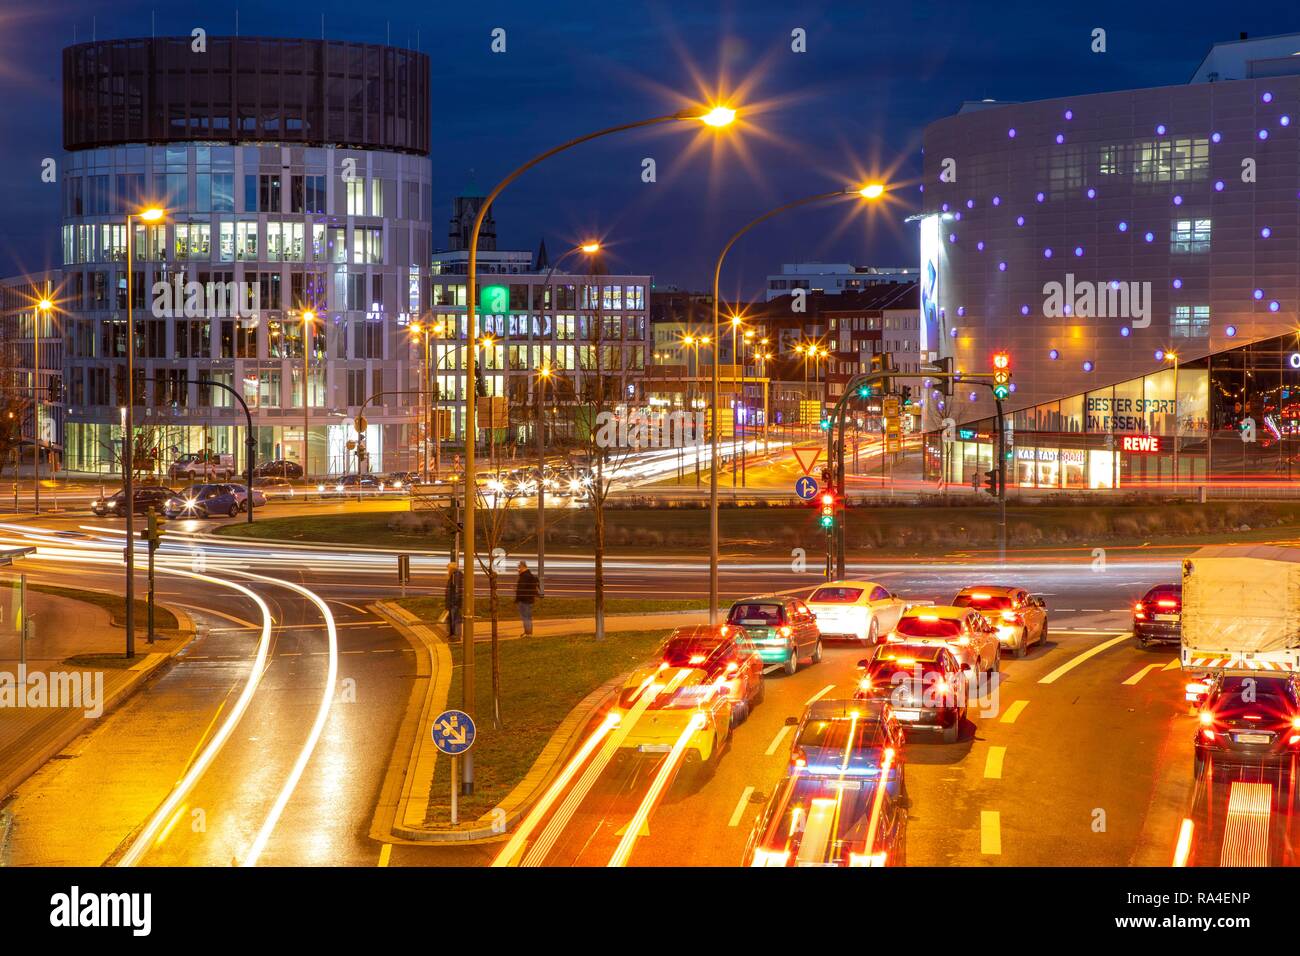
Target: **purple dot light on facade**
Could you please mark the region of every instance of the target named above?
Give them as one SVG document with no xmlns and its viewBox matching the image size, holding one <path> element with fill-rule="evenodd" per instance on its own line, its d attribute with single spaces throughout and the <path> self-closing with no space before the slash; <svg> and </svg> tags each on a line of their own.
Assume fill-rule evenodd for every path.
<svg viewBox="0 0 1300 956">
<path fill-rule="evenodd" d="M 1120 284 L 1118 280 L 1111 280 L 1110 287 L 1117 290 L 1120 288 Z"/>
<path fill-rule="evenodd" d="M 1042 192 L 1038 192 L 1036 195 L 1036 201 L 1040 203 L 1045 202 L 1045 194 Z"/>
<path fill-rule="evenodd" d="M 1261 95 L 1262 102 L 1266 103 L 1271 103 L 1273 99 L 1273 94 L 1270 92 L 1266 92 Z"/>
<path fill-rule="evenodd" d="M 1211 141 L 1216 144 L 1220 142 L 1222 137 L 1220 133 L 1216 131 L 1212 133 L 1211 137 Z"/>
<path fill-rule="evenodd" d="M 1096 189 L 1091 187 L 1087 191 L 1086 195 L 1088 199 L 1095 199 L 1096 195 Z"/>
<path fill-rule="evenodd" d="M 977 250 L 982 252 L 983 250 L 984 252 L 985 244 L 983 240 L 977 242 Z"/>
<path fill-rule="evenodd" d="M 966 311 L 964 306 L 959 306 L 957 310 L 958 316 L 964 316 Z"/>
<path fill-rule="evenodd" d="M 1259 140 L 1267 140 L 1269 135 L 1269 134 L 1267 129 L 1260 129 L 1257 135 Z"/>
<path fill-rule="evenodd" d="M 1128 229 L 1128 223 L 1124 221 L 1120 221 L 1117 226 L 1118 230 L 1121 232 L 1126 232 Z"/>
<path fill-rule="evenodd" d="M 1005 272 L 1007 268 L 1007 263 L 1004 261 L 1000 261 L 998 264 L 998 270 L 1001 272 Z"/>
<path fill-rule="evenodd" d="M 1064 113 L 1064 118 L 1068 121 L 1073 119 L 1073 113 L 1072 109 L 1067 109 Z"/>
<path fill-rule="evenodd" d="M 1065 303 L 1062 307 L 1063 314 L 1067 316 L 1072 314 L 1072 307 L 1070 303 Z"/>
<path fill-rule="evenodd" d="M 1281 126 L 1285 127 L 1289 127 L 1291 119 L 1288 115 L 1284 114 L 1279 118 L 1279 122 Z"/>
<path fill-rule="evenodd" d="M 1122 337 L 1129 337 L 1131 333 L 1130 329 L 1127 325 L 1120 328 L 1120 333 Z"/>
<path fill-rule="evenodd" d="M 1012 382 L 1009 386 L 1009 390 L 1014 393 L 1017 389 L 1016 383 Z"/>
<path fill-rule="evenodd" d="M 1174 289 L 1181 289 L 1183 284 L 1181 278 L 1175 278 L 1172 283 Z"/>
<path fill-rule="evenodd" d="M 955 327 L 950 330 L 950 338 L 956 338 L 958 334 L 958 331 Z"/>
<path fill-rule="evenodd" d="M 1256 300 L 1262 300 L 1264 293 L 1263 289 L 1256 288 L 1253 293 L 1253 298 Z"/>
<path fill-rule="evenodd" d="M 1018 216 L 1016 222 L 1017 226 L 1023 227 L 1025 223 L 1025 216 Z"/>
<path fill-rule="evenodd" d="M 992 197 L 992 204 L 995 206 L 999 206 L 1001 201 L 1000 196 L 996 195 Z"/>
<path fill-rule="evenodd" d="M 1215 182 L 1214 187 L 1215 191 L 1221 192 L 1225 189 L 1225 184 L 1223 180 L 1219 180 Z"/>
<path fill-rule="evenodd" d="M 1280 303 L 1276 300 L 1271 300 L 1268 307 L 1271 312 L 1275 312 L 1279 311 L 1280 307 Z"/>
<path fill-rule="evenodd" d="M 966 203 L 967 208 L 969 209 L 974 207 L 974 199 L 968 199 Z"/>
<path fill-rule="evenodd" d="M 1148 243 L 1154 242 L 1154 235 L 1151 231 L 1144 234 L 1144 240 Z"/>
<path fill-rule="evenodd" d="M 1260 233 L 1261 237 L 1266 239 L 1271 237 L 1271 230 L 1268 226 L 1261 228 Z"/>
<path fill-rule="evenodd" d="M 1166 126 L 1163 124 L 1158 124 L 1156 127 L 1156 131 L 1157 135 L 1165 135 L 1166 131 Z"/>
<path fill-rule="evenodd" d="M 949 211 L 949 204 L 945 202 L 942 204 L 941 209 L 944 213 L 945 212 Z"/>
<path fill-rule="evenodd" d="M 1074 255 L 1077 257 L 1082 257 L 1084 254 L 1084 250 L 1082 246 L 1077 246 L 1074 250 Z"/>
<path fill-rule="evenodd" d="M 958 211 L 953 214 L 954 221 L 961 221 L 962 217 L 962 212 Z"/>
<path fill-rule="evenodd" d="M 957 241 L 957 237 L 955 233 L 949 233 L 948 239 L 950 243 L 954 243 Z"/>
<path fill-rule="evenodd" d="M 1049 247 L 1045 247 L 1043 251 L 1044 258 L 1051 258 L 1053 254 L 1053 250 Z"/>
<path fill-rule="evenodd" d="M 977 401 L 977 392 L 970 392 L 968 397 L 970 402 L 974 402 Z"/>
<path fill-rule="evenodd" d="M 1058 133 L 1055 137 L 1055 141 L 1058 145 L 1063 144 L 1065 139 L 1064 134 Z"/>
<path fill-rule="evenodd" d="M 1055 361 L 1059 359 L 1060 354 L 1058 350 L 1053 348 L 1054 349 L 1049 350 L 1048 356 L 1050 360 Z"/>
<path fill-rule="evenodd" d="M 1023 316 L 1028 316 L 1030 311 L 1030 307 L 1026 304 L 1021 306 L 1020 311 Z"/>
<path fill-rule="evenodd" d="M 1008 128 L 1008 138 L 1015 138 L 1016 134 L 1015 128 Z"/>
<path fill-rule="evenodd" d="M 1154 358 L 1156 362 L 1164 362 L 1166 352 L 1162 349 L 1157 349 L 1154 353 Z"/>
<path fill-rule="evenodd" d="M 1228 337 L 1235 337 L 1237 330 L 1235 326 L 1229 325 L 1225 330 L 1225 332 Z"/>
<path fill-rule="evenodd" d="M 1092 372 L 1094 368 L 1094 363 L 1090 360 L 1085 360 L 1082 365 L 1083 370 L 1086 372 Z"/>
<path fill-rule="evenodd" d="M 1175 195 L 1173 198 L 1174 205 L 1181 205 L 1183 201 L 1183 197 L 1180 195 Z"/>
</svg>

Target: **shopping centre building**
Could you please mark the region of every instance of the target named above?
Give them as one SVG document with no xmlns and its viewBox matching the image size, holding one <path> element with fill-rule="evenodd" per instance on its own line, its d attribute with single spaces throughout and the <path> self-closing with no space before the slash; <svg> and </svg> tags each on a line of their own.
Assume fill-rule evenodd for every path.
<svg viewBox="0 0 1300 956">
<path fill-rule="evenodd" d="M 1010 354 L 1014 389 L 1006 403 L 1010 485 L 1026 488 L 1099 489 L 1206 480 L 1268 482 L 1300 475 L 1300 146 L 1300 35 L 1217 44 L 1186 85 L 1067 97 L 1030 103 L 976 102 L 925 129 L 923 214 L 921 218 L 922 354 L 949 356 L 963 373 L 990 373 L 995 351 Z M 995 430 L 991 389 L 966 381 L 947 399 L 934 390 L 926 394 L 928 476 L 961 483 L 992 467 Z"/>
</svg>

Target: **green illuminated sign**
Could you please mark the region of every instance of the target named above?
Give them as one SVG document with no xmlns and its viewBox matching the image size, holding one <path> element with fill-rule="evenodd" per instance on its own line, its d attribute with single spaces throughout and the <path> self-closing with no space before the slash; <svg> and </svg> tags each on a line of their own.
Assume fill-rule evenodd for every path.
<svg viewBox="0 0 1300 956">
<path fill-rule="evenodd" d="M 482 288 L 481 295 L 480 310 L 485 313 L 503 314 L 509 311 L 509 290 L 507 286 L 501 285 L 490 285 Z"/>
</svg>

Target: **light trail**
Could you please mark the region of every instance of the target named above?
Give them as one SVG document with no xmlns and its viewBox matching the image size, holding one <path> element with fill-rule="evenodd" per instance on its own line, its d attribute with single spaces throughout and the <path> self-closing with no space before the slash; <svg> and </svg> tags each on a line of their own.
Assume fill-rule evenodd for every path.
<svg viewBox="0 0 1300 956">
<path fill-rule="evenodd" d="M 1193 821 L 1189 818 L 1184 818 L 1181 823 L 1172 863 L 1173 867 L 1177 868 L 1186 867 L 1190 856 L 1194 827 Z"/>
<path fill-rule="evenodd" d="M 705 724 L 704 714 L 698 712 L 692 715 L 683 731 L 660 767 L 649 790 L 629 823 L 617 848 L 607 865 L 611 867 L 625 867 L 640 833 L 645 825 L 651 812 L 658 803 L 669 781 L 673 777 L 691 739 Z"/>
<path fill-rule="evenodd" d="M 1223 867 L 1262 867 L 1270 865 L 1268 847 L 1273 788 L 1271 784 L 1237 780 L 1231 783 L 1219 864 Z"/>
</svg>

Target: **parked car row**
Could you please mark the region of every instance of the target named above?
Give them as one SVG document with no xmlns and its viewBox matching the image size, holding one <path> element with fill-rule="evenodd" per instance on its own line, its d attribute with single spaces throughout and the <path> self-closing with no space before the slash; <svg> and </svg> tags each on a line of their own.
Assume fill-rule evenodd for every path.
<svg viewBox="0 0 1300 956">
<path fill-rule="evenodd" d="M 133 490 L 133 510 L 135 514 L 146 514 L 150 509 L 171 518 L 197 517 L 233 517 L 249 508 L 249 490 L 245 485 L 234 483 L 206 483 L 191 485 L 178 492 L 165 486 L 145 485 Z M 126 514 L 126 490 L 120 490 L 114 494 L 98 497 L 91 502 L 92 513 L 100 517 Z M 254 509 L 266 505 L 267 497 L 261 489 L 254 488 L 252 495 Z"/>
</svg>

